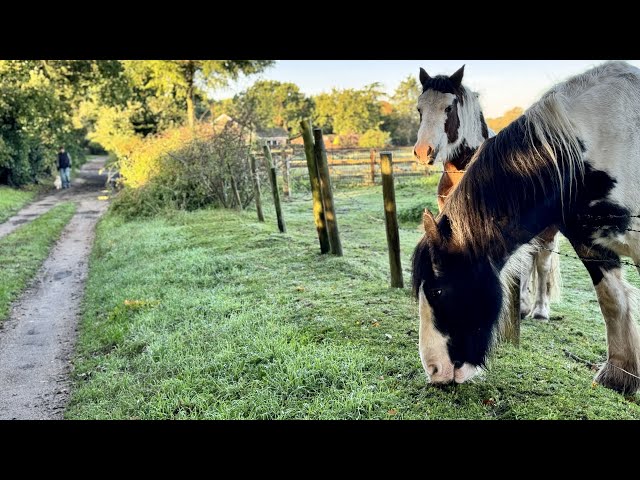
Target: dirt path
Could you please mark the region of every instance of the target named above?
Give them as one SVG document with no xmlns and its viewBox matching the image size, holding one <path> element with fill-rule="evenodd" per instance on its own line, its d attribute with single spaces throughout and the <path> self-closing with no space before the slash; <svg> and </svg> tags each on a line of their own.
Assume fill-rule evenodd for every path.
<svg viewBox="0 0 640 480">
<path fill-rule="evenodd" d="M 97 188 L 93 179 L 98 173 L 99 169 L 103 167 L 106 157 L 100 157 L 84 164 L 77 176 L 73 181 L 71 189 L 60 190 L 45 196 L 34 202 L 29 204 L 12 217 L 8 219 L 0 225 L 0 238 L 1 238 L 11 233 L 22 225 L 31 221 L 45 213 L 58 203 L 63 201 L 76 199 L 79 195 L 89 193 L 87 189 L 93 192 Z M 104 179 L 100 177 L 101 184 L 100 187 L 104 186 Z"/>
<path fill-rule="evenodd" d="M 98 219 L 107 208 L 107 201 L 97 199 L 104 187 L 106 177 L 97 174 L 107 157 L 103 157 L 86 164 L 72 184 L 72 188 L 44 198 L 21 212 L 17 216 L 34 213 L 40 208 L 52 208 L 48 203 L 70 200 L 78 202 L 78 209 L 38 273 L 36 279 L 13 306 L 9 319 L 0 325 L 0 419 L 60 419 L 68 399 L 70 362 L 75 343 L 80 302 L 82 298 L 87 274 L 87 263 L 94 237 L 94 229 Z M 35 210 L 27 210 L 33 206 Z"/>
</svg>

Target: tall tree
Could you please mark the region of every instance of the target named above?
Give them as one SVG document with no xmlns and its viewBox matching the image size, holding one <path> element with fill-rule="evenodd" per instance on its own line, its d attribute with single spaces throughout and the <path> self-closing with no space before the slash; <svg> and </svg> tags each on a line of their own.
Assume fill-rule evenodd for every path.
<svg viewBox="0 0 640 480">
<path fill-rule="evenodd" d="M 258 73 L 274 63 L 273 61 L 265 60 L 153 60 L 137 61 L 124 61 L 125 67 L 138 83 L 148 88 L 153 88 L 166 95 L 172 95 L 179 101 L 184 103 L 186 111 L 187 123 L 192 127 L 195 122 L 195 102 L 197 94 L 206 95 L 206 90 L 226 85 L 230 79 L 237 79 L 240 74 L 248 75 Z"/>
<path fill-rule="evenodd" d="M 377 130 L 382 122 L 380 106 L 381 91 L 379 83 L 374 83 L 362 89 L 332 89 L 331 93 L 324 93 L 314 97 L 316 116 L 316 122 L 328 131 L 340 135 L 361 134 L 368 130 Z"/>
<path fill-rule="evenodd" d="M 395 144 L 404 145 L 409 145 L 416 142 L 417 137 L 417 131 L 419 127 L 419 116 L 416 110 L 418 97 L 421 95 L 421 87 L 416 77 L 411 75 L 401 81 L 391 98 L 392 111 L 384 117 L 383 129 L 389 131 Z"/>
<path fill-rule="evenodd" d="M 301 119 L 308 118 L 312 113 L 313 102 L 301 93 L 298 86 L 292 83 L 285 83 L 269 80 L 262 80 L 256 82 L 238 97 L 236 101 L 248 103 L 252 108 L 258 127 L 265 128 L 281 127 L 287 130 L 297 130 Z"/>
</svg>

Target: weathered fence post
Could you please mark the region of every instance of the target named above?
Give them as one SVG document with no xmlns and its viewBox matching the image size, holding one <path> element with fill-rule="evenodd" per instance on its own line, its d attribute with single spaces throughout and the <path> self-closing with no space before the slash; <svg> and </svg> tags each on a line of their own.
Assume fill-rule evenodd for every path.
<svg viewBox="0 0 640 480">
<path fill-rule="evenodd" d="M 254 187 L 254 193 L 257 212 L 258 220 L 259 221 L 264 223 L 264 219 L 261 202 L 261 196 L 259 178 L 257 174 L 256 161 L 254 155 L 250 155 L 250 165 L 251 171 Z"/>
<path fill-rule="evenodd" d="M 380 159 L 385 216 L 386 233 L 388 246 L 391 277 L 391 287 L 398 288 L 403 288 L 403 277 L 402 273 L 400 251 L 399 232 L 396 211 L 395 192 L 394 188 L 392 152 L 380 152 Z"/>
<path fill-rule="evenodd" d="M 370 151 L 370 164 L 371 180 L 371 184 L 374 185 L 375 183 L 375 164 L 376 150 L 372 148 Z"/>
<path fill-rule="evenodd" d="M 330 252 L 330 246 L 328 234 L 325 221 L 325 215 L 320 188 L 320 185 L 314 151 L 314 144 L 310 122 L 306 120 L 300 122 L 302 135 L 304 143 L 305 153 L 309 175 L 313 201 L 313 207 L 314 219 L 319 239 L 321 255 Z"/>
<path fill-rule="evenodd" d="M 320 184 L 320 189 L 324 206 L 326 224 L 332 254 L 339 256 L 343 255 L 336 216 L 334 206 L 331 183 L 326 152 L 321 128 L 314 128 L 313 131 L 315 145 L 314 150 Z"/>
<path fill-rule="evenodd" d="M 290 188 L 290 156 L 286 154 L 284 147 L 283 147 L 281 156 L 282 158 L 282 166 L 283 184 L 283 192 L 285 201 L 291 201 Z"/>
<path fill-rule="evenodd" d="M 518 278 L 511 282 L 509 289 L 509 295 L 511 304 L 510 307 L 509 318 L 502 326 L 501 336 L 506 340 L 516 345 L 519 345 L 520 333 L 520 279 Z"/>
<path fill-rule="evenodd" d="M 229 163 L 227 163 L 227 167 L 229 171 L 232 190 L 233 191 L 236 203 L 239 210 L 243 210 L 241 199 L 234 176 Z"/>
<path fill-rule="evenodd" d="M 278 189 L 277 182 L 276 169 L 273 163 L 271 152 L 269 147 L 266 143 L 263 147 L 264 152 L 270 179 L 277 218 L 277 222 L 280 232 L 285 233 L 286 231 L 286 227 L 282 213 Z"/>
</svg>

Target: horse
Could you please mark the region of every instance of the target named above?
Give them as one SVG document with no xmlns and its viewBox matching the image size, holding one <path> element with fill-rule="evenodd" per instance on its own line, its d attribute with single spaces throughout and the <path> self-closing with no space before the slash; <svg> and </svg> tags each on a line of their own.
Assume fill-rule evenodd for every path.
<svg viewBox="0 0 640 480">
<path fill-rule="evenodd" d="M 552 87 L 520 117 L 496 135 L 484 141 L 467 166 L 465 174 L 448 198 L 437 218 L 427 209 L 423 215 L 424 233 L 414 251 L 412 261 L 412 287 L 419 304 L 419 354 L 429 381 L 435 383 L 462 383 L 470 379 L 485 365 L 499 326 L 509 316 L 508 287 L 521 268 L 513 252 L 528 245 L 541 232 L 551 226 L 556 226 L 568 240 L 590 275 L 606 326 L 608 357 L 594 378 L 597 383 L 625 394 L 636 392 L 640 386 L 640 335 L 632 314 L 633 301 L 637 292 L 623 277 L 621 256 L 629 256 L 637 266 L 640 262 L 640 191 L 637 187 L 640 177 L 640 70 L 625 62 L 615 61 L 602 64 Z M 442 110 L 453 104 L 457 97 L 452 93 L 442 97 Z"/>
<path fill-rule="evenodd" d="M 451 76 L 440 75 L 432 77 L 421 67 L 419 77 L 423 90 L 418 100 L 417 109 L 420 115 L 420 125 L 413 155 L 420 161 L 431 165 L 437 160 L 443 162 L 444 170 L 439 182 L 437 191 L 438 207 L 441 212 L 449 193 L 460 181 L 472 157 L 483 142 L 496 135 L 487 125 L 479 101 L 479 95 L 462 84 L 464 65 Z M 557 249 L 558 230 L 554 227 L 540 233 L 539 237 L 544 239 L 540 248 L 529 253 L 523 253 L 523 260 L 527 266 L 522 272 L 520 280 L 520 317 L 524 318 L 531 314 L 533 319 L 548 320 L 550 312 L 549 305 L 551 300 L 558 300 L 560 296 L 560 279 L 559 258 L 550 252 Z M 529 292 L 531 284 L 534 292 Z M 532 295 L 534 300 L 532 307 Z"/>
</svg>

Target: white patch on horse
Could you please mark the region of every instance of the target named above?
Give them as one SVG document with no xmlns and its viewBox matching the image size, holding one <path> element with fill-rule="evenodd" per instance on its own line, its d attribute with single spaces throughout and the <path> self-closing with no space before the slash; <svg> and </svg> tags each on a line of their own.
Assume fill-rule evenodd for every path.
<svg viewBox="0 0 640 480">
<path fill-rule="evenodd" d="M 457 111 L 460 124 L 458 131 L 458 138 L 453 142 L 449 144 L 445 129 L 446 115 L 445 108 L 452 104 L 456 96 L 450 93 L 444 93 L 430 89 L 420 95 L 418 99 L 418 108 L 423 113 L 417 136 L 416 151 L 424 150 L 428 146 L 434 149 L 435 155 L 431 160 L 445 162 L 455 157 L 464 141 L 467 146 L 476 150 L 484 141 L 482 134 L 482 112 L 477 93 L 472 91 L 461 85 L 460 90 L 465 93 L 464 103 L 457 102 Z M 489 137 L 495 136 L 494 132 L 487 127 Z"/>
<path fill-rule="evenodd" d="M 430 382 L 435 383 L 448 383 L 454 380 L 454 366 L 450 359 L 447 346 L 448 338 L 438 331 L 433 322 L 433 313 L 421 287 L 419 295 L 419 315 L 420 319 L 419 336 L 419 352 L 422 364 Z"/>
</svg>

